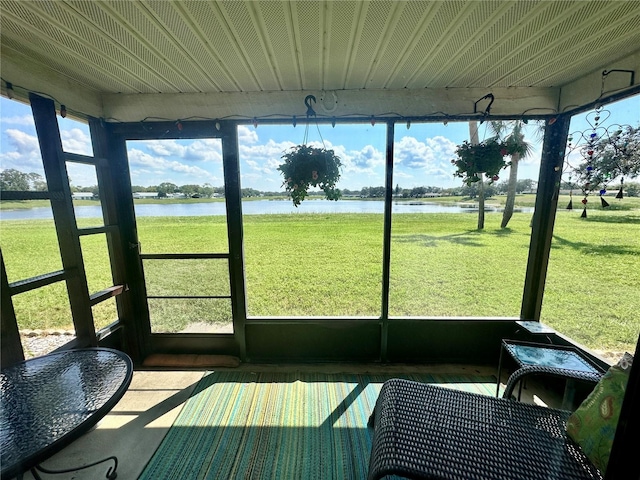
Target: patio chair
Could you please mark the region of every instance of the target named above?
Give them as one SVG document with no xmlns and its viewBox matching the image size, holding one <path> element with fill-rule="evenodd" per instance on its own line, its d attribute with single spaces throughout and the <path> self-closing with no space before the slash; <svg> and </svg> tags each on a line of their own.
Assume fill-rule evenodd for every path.
<svg viewBox="0 0 640 480">
<path fill-rule="evenodd" d="M 393 379 L 384 383 L 369 421 L 374 430 L 368 476 L 369 480 L 395 475 L 417 479 L 491 479 L 500 480 L 601 479 L 607 467 L 634 356 L 626 354 L 602 376 L 539 366 L 523 367 L 510 376 L 502 398 L 464 392 L 402 379 Z M 511 401 L 514 388 L 525 376 L 539 374 L 598 383 L 594 389 L 575 412 Z"/>
</svg>

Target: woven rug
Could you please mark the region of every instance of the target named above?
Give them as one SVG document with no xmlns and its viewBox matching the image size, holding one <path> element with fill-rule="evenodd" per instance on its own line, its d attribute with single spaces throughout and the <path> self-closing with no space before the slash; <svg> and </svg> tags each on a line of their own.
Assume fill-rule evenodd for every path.
<svg viewBox="0 0 640 480">
<path fill-rule="evenodd" d="M 367 422 L 383 382 L 392 376 L 309 373 L 255 373 L 226 371 L 207 374 L 198 384 L 155 453 L 140 476 L 139 480 L 253 479 L 299 480 L 361 479 L 366 477 L 371 446 L 371 433 L 367 428 Z M 495 376 L 435 375 L 423 374 L 401 375 L 394 376 L 489 395 L 495 394 Z"/>
</svg>

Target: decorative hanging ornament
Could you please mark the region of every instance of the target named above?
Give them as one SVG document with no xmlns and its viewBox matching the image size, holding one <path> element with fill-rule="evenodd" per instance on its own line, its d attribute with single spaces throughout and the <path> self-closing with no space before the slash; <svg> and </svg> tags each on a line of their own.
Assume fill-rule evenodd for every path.
<svg viewBox="0 0 640 480">
<path fill-rule="evenodd" d="M 620 199 L 624 198 L 623 197 L 623 191 L 624 177 L 622 177 L 620 183 L 620 188 L 615 198 Z"/>
<path fill-rule="evenodd" d="M 625 172 L 623 163 L 630 157 L 626 150 L 624 131 L 633 129 L 630 125 L 610 124 L 608 120 L 611 114 L 608 110 L 604 110 L 600 104 L 593 111 L 585 116 L 585 120 L 590 127 L 582 131 L 573 132 L 567 136 L 567 148 L 565 156 L 565 173 L 575 173 L 577 177 L 576 187 L 581 189 L 584 197 L 582 201 L 583 209 L 581 217 L 586 219 L 587 213 L 587 197 L 591 194 L 599 194 L 601 206 L 605 208 L 610 206 L 609 202 L 605 199 L 611 183 Z M 622 199 L 624 194 L 622 178 L 615 198 Z M 572 192 L 566 209 L 573 209 Z M 581 158 L 580 164 L 571 165 L 571 160 Z M 603 154 L 607 160 L 603 163 Z M 571 185 L 571 175 L 568 181 Z"/>
<path fill-rule="evenodd" d="M 572 210 L 573 208 L 573 203 L 572 199 L 573 193 L 573 189 L 572 176 L 570 175 L 568 179 L 570 190 L 569 194 L 570 198 L 569 202 L 566 208 L 568 210 Z"/>
</svg>

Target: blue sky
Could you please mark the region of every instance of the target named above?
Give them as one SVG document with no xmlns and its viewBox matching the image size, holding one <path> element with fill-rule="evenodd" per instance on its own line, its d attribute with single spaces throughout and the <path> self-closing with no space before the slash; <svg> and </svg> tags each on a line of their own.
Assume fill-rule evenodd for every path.
<svg viewBox="0 0 640 480">
<path fill-rule="evenodd" d="M 462 185 L 462 180 L 453 176 L 454 168 L 450 162 L 454 155 L 456 145 L 469 138 L 469 123 L 459 122 L 421 124 L 413 122 L 408 130 L 406 124 L 399 122 L 395 128 L 394 183 L 404 188 L 419 186 L 453 187 Z M 223 185 L 221 145 L 218 139 L 199 140 L 162 140 L 129 142 L 128 147 L 132 184 L 148 186 L 168 181 L 177 185 L 192 184 L 219 186 Z M 384 186 L 384 166 L 386 125 L 365 123 L 346 125 L 311 124 L 308 131 L 308 143 L 334 149 L 342 159 L 343 169 L 339 187 L 355 190 L 368 186 Z M 287 125 L 249 125 L 239 127 L 239 136 L 242 186 L 265 191 L 281 191 L 282 180 L 277 169 L 282 153 L 294 145 L 302 143 L 305 135 L 305 124 L 299 121 L 297 126 Z M 35 129 L 29 106 L 3 97 L 0 100 L 0 169 L 14 168 L 27 172 L 43 173 Z M 92 151 L 88 127 L 82 123 L 58 117 L 64 149 L 69 152 L 92 155 Z M 616 123 L 637 126 L 640 122 L 640 95 L 605 107 L 611 115 L 601 114 L 600 125 Z M 527 140 L 534 144 L 534 151 L 520 165 L 518 178 L 537 179 L 540 159 L 540 142 L 535 142 L 533 126 L 526 133 Z M 95 174 L 92 167 L 68 164 L 68 173 L 74 186 L 90 186 L 96 184 Z M 573 118 L 571 132 L 590 129 L 589 119 L 593 123 L 593 113 Z M 492 135 L 484 124 L 479 126 L 480 140 Z M 504 171 L 501 177 L 506 180 L 509 171 Z M 574 155 L 572 162 L 579 160 Z"/>
</svg>

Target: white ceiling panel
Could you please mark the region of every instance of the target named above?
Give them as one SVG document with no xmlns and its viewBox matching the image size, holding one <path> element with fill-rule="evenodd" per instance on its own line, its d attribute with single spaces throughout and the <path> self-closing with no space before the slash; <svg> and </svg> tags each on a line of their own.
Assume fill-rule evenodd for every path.
<svg viewBox="0 0 640 480">
<path fill-rule="evenodd" d="M 640 49 L 640 1 L 509 1 L 495 0 L 393 1 L 387 0 L 353 1 L 190 0 L 182 1 L 156 0 L 133 1 L 61 0 L 42 1 L 0 0 L 3 93 L 6 81 L 12 83 L 17 92 L 35 90 L 47 92 L 47 86 L 64 79 L 77 85 L 66 101 L 78 110 L 95 116 L 95 101 L 91 109 L 79 99 L 91 96 L 111 101 L 118 95 L 149 95 L 135 100 L 141 115 L 145 115 L 144 97 L 157 104 L 157 94 L 176 100 L 176 95 L 200 95 L 202 102 L 227 103 L 238 94 L 260 94 L 287 93 L 277 98 L 297 98 L 291 93 L 332 92 L 337 96 L 340 111 L 366 111 L 366 105 L 352 103 L 366 101 L 370 107 L 389 101 L 382 98 L 390 92 L 411 91 L 418 99 L 434 99 L 425 111 L 437 107 L 446 90 L 454 89 L 467 106 L 477 91 L 508 91 L 515 113 L 518 97 L 528 98 L 527 88 L 548 90 L 548 104 L 563 104 L 558 92 L 579 84 L 584 91 L 579 101 L 584 105 L 595 100 L 602 91 L 598 91 L 599 76 L 604 69 L 637 69 Z M 288 103 L 272 110 L 297 114 Z M 238 106 L 238 116 L 248 109 Z"/>
</svg>

